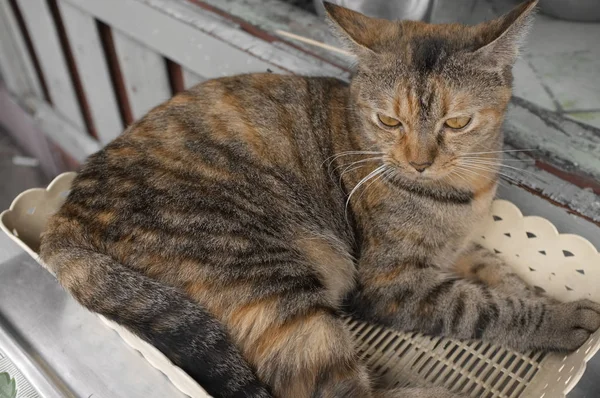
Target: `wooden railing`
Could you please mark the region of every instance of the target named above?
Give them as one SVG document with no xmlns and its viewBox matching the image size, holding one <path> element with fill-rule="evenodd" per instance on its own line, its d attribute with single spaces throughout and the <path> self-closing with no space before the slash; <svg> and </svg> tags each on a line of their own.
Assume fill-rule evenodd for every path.
<svg viewBox="0 0 600 398">
<path fill-rule="evenodd" d="M 71 157 L 79 162 L 121 133 L 124 128 L 156 105 L 178 92 L 208 78 L 247 72 L 263 72 L 344 75 L 343 69 L 319 61 L 291 46 L 248 33 L 231 20 L 226 19 L 199 3 L 176 0 L 0 0 L 0 69 L 11 94 L 32 113 L 40 128 Z"/>
</svg>

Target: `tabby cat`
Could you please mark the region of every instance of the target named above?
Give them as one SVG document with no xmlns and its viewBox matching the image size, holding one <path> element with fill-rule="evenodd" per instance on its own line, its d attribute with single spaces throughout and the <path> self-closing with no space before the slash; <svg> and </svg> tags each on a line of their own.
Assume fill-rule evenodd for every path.
<svg viewBox="0 0 600 398">
<path fill-rule="evenodd" d="M 160 349 L 216 397 L 336 397 L 439 398 L 456 396 L 438 389 L 417 388 L 382 391 L 373 388 L 339 316 L 343 313 L 396 329 L 467 339 L 483 339 L 519 349 L 573 350 L 600 326 L 600 305 L 587 301 L 562 304 L 534 294 L 499 258 L 473 243 L 474 230 L 488 215 L 497 184 L 502 145 L 501 123 L 511 95 L 512 69 L 536 0 L 524 3 L 499 19 L 472 26 L 373 19 L 331 4 L 326 6 L 331 22 L 359 61 L 350 86 L 333 78 L 252 74 L 207 81 L 157 107 L 102 150 L 90 157 L 75 180 L 65 204 L 50 221 L 42 240 L 41 257 L 63 286 L 84 306 L 121 324 Z"/>
</svg>

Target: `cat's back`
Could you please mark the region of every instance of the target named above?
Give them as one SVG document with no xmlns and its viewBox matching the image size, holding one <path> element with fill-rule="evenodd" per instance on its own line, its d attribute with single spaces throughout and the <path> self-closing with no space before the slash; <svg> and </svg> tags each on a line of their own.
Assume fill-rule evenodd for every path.
<svg viewBox="0 0 600 398">
<path fill-rule="evenodd" d="M 253 229 L 249 225 L 273 235 L 286 235 L 279 225 L 300 209 L 313 209 L 313 214 L 332 213 L 327 204 L 318 204 L 310 196 L 310 191 L 323 193 L 331 189 L 322 161 L 333 153 L 334 139 L 329 132 L 333 123 L 341 123 L 348 87 L 337 79 L 263 74 L 235 76 L 208 81 L 176 96 L 151 111 L 105 148 L 90 157 L 75 179 L 71 192 L 62 208 L 50 221 L 43 242 L 42 252 L 47 256 L 65 246 L 86 245 L 105 252 L 125 263 L 147 264 L 164 263 L 164 259 L 196 256 L 202 248 L 197 237 L 205 234 L 207 241 L 214 241 L 217 234 L 231 235 L 232 230 L 244 227 L 244 234 Z M 341 199 L 341 191 L 331 194 Z M 235 242 L 223 240 L 225 246 Z M 216 245 L 204 251 L 210 253 Z"/>
<path fill-rule="evenodd" d="M 142 157 L 159 155 L 167 159 L 174 158 L 196 157 L 201 148 L 208 148 L 202 155 L 209 156 L 210 148 L 219 147 L 233 148 L 240 155 L 247 155 L 266 162 L 284 163 L 290 161 L 290 157 L 302 155 L 295 152 L 294 144 L 299 141 L 306 142 L 321 137 L 325 137 L 330 125 L 343 117 L 347 99 L 347 87 L 345 83 L 334 78 L 293 76 L 266 73 L 233 76 L 206 81 L 156 107 L 132 126 L 119 138 L 107 146 L 103 154 L 107 157 L 93 156 L 88 163 L 111 161 L 137 162 Z"/>
</svg>

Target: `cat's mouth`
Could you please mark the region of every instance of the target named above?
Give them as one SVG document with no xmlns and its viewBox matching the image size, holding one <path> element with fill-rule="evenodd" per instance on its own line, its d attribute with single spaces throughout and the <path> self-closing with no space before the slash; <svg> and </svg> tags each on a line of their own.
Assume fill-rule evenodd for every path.
<svg viewBox="0 0 600 398">
<path fill-rule="evenodd" d="M 434 181 L 438 180 L 443 177 L 443 173 L 441 173 L 434 169 L 432 169 L 432 166 L 424 170 L 420 171 L 416 170 L 412 166 L 399 164 L 400 163 L 392 161 L 388 164 L 390 171 L 386 172 L 392 178 L 399 178 L 407 180 L 414 182 L 424 182 Z"/>
</svg>

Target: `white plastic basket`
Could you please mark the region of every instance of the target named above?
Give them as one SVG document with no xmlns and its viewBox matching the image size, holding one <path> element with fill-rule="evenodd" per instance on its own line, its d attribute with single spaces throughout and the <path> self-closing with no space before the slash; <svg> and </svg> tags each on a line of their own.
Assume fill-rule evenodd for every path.
<svg viewBox="0 0 600 398">
<path fill-rule="evenodd" d="M 585 369 L 586 363 L 600 348 L 600 331 L 595 332 L 581 348 L 567 355 L 536 352 L 521 353 L 480 341 L 466 342 L 411 333 L 399 333 L 380 327 L 348 319 L 345 323 L 355 338 L 359 354 L 377 376 L 377 383 L 387 386 L 424 385 L 440 385 L 475 398 L 562 398 L 577 384 Z M 600 255 L 590 242 L 576 235 L 560 235 L 550 222 L 540 217 L 523 217 L 518 208 L 509 202 L 497 200 L 479 238 L 479 243 L 500 253 L 526 281 L 562 301 L 570 301 L 585 298 L 600 302 L 600 289 L 596 289 L 600 276 Z M 39 237 L 49 216 L 57 210 L 67 195 L 75 173 L 65 173 L 56 178 L 46 189 L 31 189 L 19 195 L 9 209 L 0 214 L 0 227 L 38 262 Z M 116 324 L 104 319 L 107 325 L 118 332 L 125 342 L 138 351 L 155 367 L 165 373 L 176 387 L 192 398 L 207 398 L 207 393 L 156 349 Z"/>
</svg>

